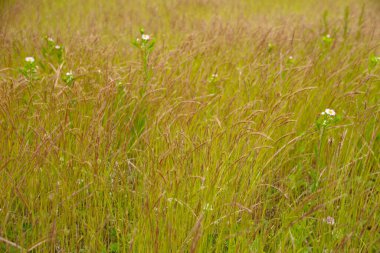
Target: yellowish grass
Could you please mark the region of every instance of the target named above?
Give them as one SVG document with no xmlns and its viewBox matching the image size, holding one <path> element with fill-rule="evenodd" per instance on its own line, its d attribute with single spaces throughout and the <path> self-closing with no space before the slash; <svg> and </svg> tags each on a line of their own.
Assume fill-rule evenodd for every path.
<svg viewBox="0 0 380 253">
<path fill-rule="evenodd" d="M 6 0 L 0 4 L 0 251 L 5 252 L 263 252 L 368 252 L 375 252 L 380 248 L 379 219 L 379 156 L 380 139 L 379 122 L 380 61 L 376 66 L 370 65 L 371 57 L 379 56 L 379 4 L 375 1 L 308 1 L 188 0 L 123 1 L 119 0 L 89 1 Z M 139 34 L 140 26 L 157 41 L 147 63 L 152 77 L 147 78 L 140 51 L 131 44 Z M 61 64 L 52 56 L 43 56 L 47 35 L 64 48 L 64 60 Z M 34 79 L 20 74 L 27 56 L 34 56 L 37 68 Z M 335 109 L 337 116 L 325 128 L 320 113 L 327 108 Z M 70 70 L 74 76 L 74 83 L 66 83 L 64 77 Z M 328 33 L 332 39 L 331 45 L 322 40 Z"/>
</svg>

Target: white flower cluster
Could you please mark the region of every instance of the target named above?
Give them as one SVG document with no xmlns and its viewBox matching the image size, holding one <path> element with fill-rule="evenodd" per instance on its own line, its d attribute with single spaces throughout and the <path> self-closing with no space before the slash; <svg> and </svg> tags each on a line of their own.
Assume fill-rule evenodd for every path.
<svg viewBox="0 0 380 253">
<path fill-rule="evenodd" d="M 329 216 L 328 216 L 324 219 L 323 220 L 324 222 L 330 225 L 334 225 L 335 223 L 335 219 L 333 217 Z"/>
<path fill-rule="evenodd" d="M 336 115 L 336 112 L 332 109 L 325 109 L 325 111 L 321 113 L 321 115 L 325 115 L 334 116 Z"/>
<path fill-rule="evenodd" d="M 26 57 L 25 60 L 26 62 L 33 63 L 35 61 L 34 57 Z"/>
<path fill-rule="evenodd" d="M 55 46 L 54 45 L 55 43 L 54 39 L 50 37 L 48 37 L 47 40 L 48 41 L 50 45 L 54 46 L 55 49 L 58 50 L 62 49 L 61 48 L 61 46 L 57 44 Z"/>
<path fill-rule="evenodd" d="M 143 39 L 141 40 L 148 41 L 150 39 L 150 35 L 144 34 L 142 34 L 141 38 Z"/>
</svg>

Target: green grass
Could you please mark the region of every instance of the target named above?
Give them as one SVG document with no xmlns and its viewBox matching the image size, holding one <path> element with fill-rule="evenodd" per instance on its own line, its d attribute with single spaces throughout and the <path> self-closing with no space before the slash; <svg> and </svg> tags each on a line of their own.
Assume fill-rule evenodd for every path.
<svg viewBox="0 0 380 253">
<path fill-rule="evenodd" d="M 380 248 L 380 123 L 380 59 L 379 4 L 375 1 L 333 0 L 313 1 L 185 0 L 125 1 L 117 0 L 59 1 L 5 0 L 0 5 L 0 252 L 324 252 L 377 252 Z M 140 26 L 155 39 L 156 43 L 149 54 L 131 43 L 140 35 Z M 338 115 L 325 118 L 321 113 L 327 108 L 333 108 Z M 26 63 L 25 57 L 34 57 L 35 63 Z M 55 39 L 50 46 L 45 36 Z"/>
</svg>

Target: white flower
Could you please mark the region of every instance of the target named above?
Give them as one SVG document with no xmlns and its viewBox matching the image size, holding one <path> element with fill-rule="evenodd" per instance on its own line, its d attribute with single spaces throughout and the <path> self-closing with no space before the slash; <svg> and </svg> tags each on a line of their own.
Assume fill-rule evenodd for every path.
<svg viewBox="0 0 380 253">
<path fill-rule="evenodd" d="M 325 222 L 330 225 L 334 225 L 335 223 L 335 219 L 333 217 L 329 216 L 324 219 L 322 220 Z"/>
<path fill-rule="evenodd" d="M 216 74 L 212 74 L 212 78 L 216 79 L 218 76 L 218 74 L 214 73 Z"/>
<path fill-rule="evenodd" d="M 53 42 L 55 41 L 50 37 L 49 36 L 48 41 Z"/>
<path fill-rule="evenodd" d="M 325 115 L 325 112 L 321 112 L 321 115 Z"/>
<path fill-rule="evenodd" d="M 293 56 L 289 56 L 287 61 L 290 65 L 291 64 L 295 63 L 295 60 Z"/>
<path fill-rule="evenodd" d="M 32 63 L 36 60 L 32 57 L 26 57 L 25 60 L 27 62 Z"/>
<path fill-rule="evenodd" d="M 330 34 L 327 34 L 326 36 L 327 38 L 331 38 Z"/>
<path fill-rule="evenodd" d="M 150 36 L 146 34 L 142 34 L 142 40 L 146 41 L 150 39 Z"/>
<path fill-rule="evenodd" d="M 66 76 L 73 76 L 73 75 L 72 71 L 70 71 L 66 73 Z"/>
<path fill-rule="evenodd" d="M 57 46 L 56 44 L 55 49 L 60 49 L 61 48 L 58 44 Z"/>
<path fill-rule="evenodd" d="M 325 112 L 327 115 L 334 116 L 336 115 L 335 111 L 332 109 L 326 109 Z"/>
</svg>

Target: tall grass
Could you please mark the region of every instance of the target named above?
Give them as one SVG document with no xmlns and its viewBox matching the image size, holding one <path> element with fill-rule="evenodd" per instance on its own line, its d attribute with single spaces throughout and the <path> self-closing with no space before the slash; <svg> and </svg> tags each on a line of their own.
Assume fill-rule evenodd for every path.
<svg viewBox="0 0 380 253">
<path fill-rule="evenodd" d="M 379 7 L 377 1 L 264 1 L 230 0 L 163 1 L 78 0 L 56 1 L 7 0 L 1 2 L 0 71 L 0 252 L 325 252 L 375 252 L 380 249 L 380 181 L 379 68 Z M 133 45 L 141 27 L 157 42 L 148 55 Z M 336 116 L 320 115 L 327 107 L 335 110 Z M 26 62 L 24 57 L 34 57 L 35 62 Z"/>
</svg>

